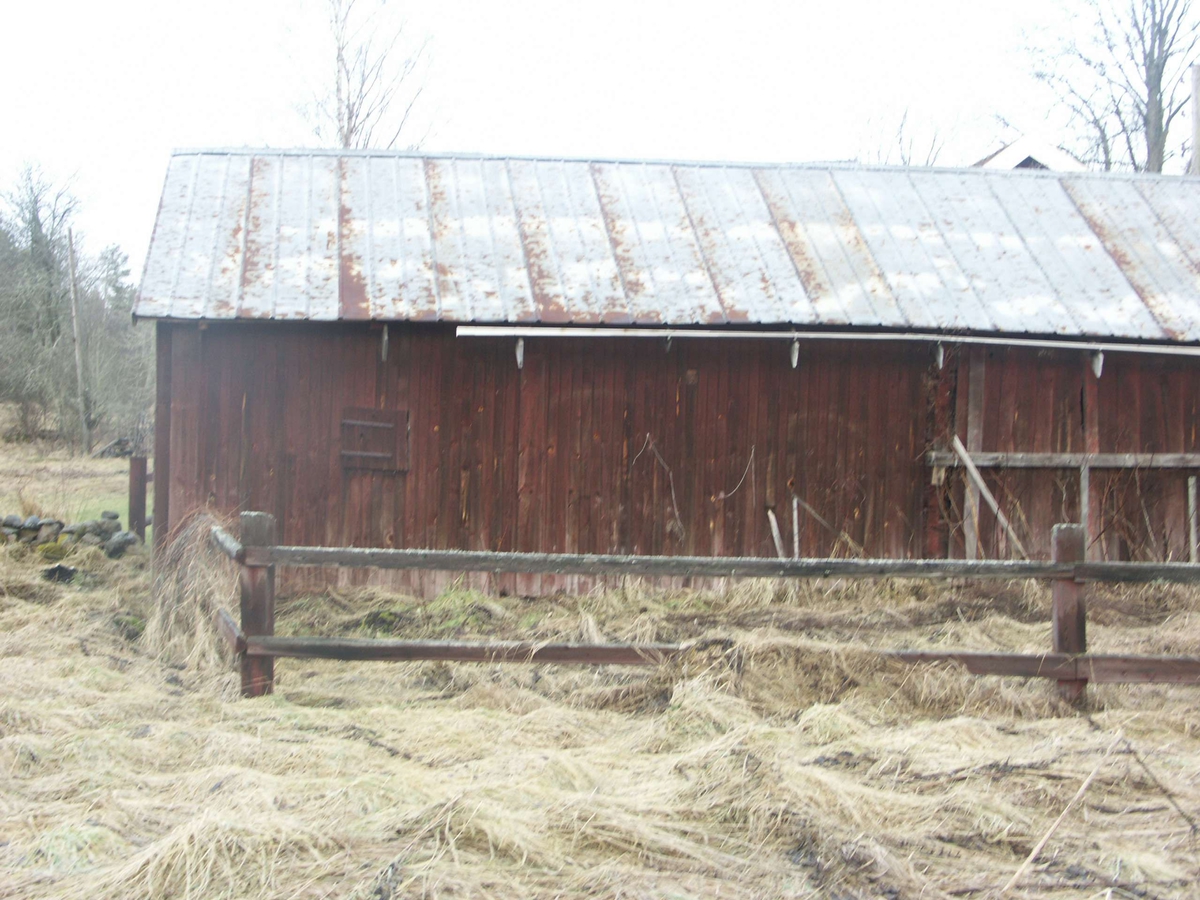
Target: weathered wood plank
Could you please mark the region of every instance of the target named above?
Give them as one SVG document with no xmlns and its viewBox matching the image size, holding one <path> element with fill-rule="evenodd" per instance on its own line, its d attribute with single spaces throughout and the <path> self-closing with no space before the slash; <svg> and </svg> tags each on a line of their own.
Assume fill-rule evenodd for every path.
<svg viewBox="0 0 1200 900">
<path fill-rule="evenodd" d="M 478 642 L 269 636 L 245 637 L 245 655 L 258 660 L 279 657 L 358 661 L 443 661 L 488 663 L 567 664 L 594 665 L 656 665 L 702 648 L 698 643 L 606 644 L 545 643 L 526 641 L 490 641 Z M 880 650 L 879 656 L 914 665 L 951 663 L 961 665 L 971 674 L 1016 677 L 1034 677 L 1072 681 L 1083 677 L 1099 683 L 1181 683 L 1200 684 L 1200 658 L 1101 655 L 978 653 L 964 651 Z"/>
<path fill-rule="evenodd" d="M 1095 469 L 1141 469 L 1150 468 L 1173 469 L 1200 469 L 1200 453 L 1102 453 L 984 452 L 972 453 L 970 457 L 977 468 L 1077 469 L 1085 465 Z M 964 465 L 953 451 L 934 450 L 926 453 L 926 464 L 930 467 L 955 467 Z"/>
<path fill-rule="evenodd" d="M 1099 377 L 1094 369 L 1090 358 L 1085 357 L 1083 364 L 1081 401 L 1085 452 L 1090 455 L 1098 455 L 1100 450 L 1099 392 L 1098 382 Z M 1102 529 L 1100 503 L 1094 498 L 1092 469 L 1096 466 L 1090 461 L 1080 465 L 1080 521 L 1086 530 L 1084 556 L 1098 559 L 1100 548 L 1094 541 Z"/>
<path fill-rule="evenodd" d="M 1161 683 L 1200 684 L 1200 659 L 1184 657 L 1153 657 L 1102 655 L 1087 655 L 1076 659 L 1077 677 L 1097 683 Z"/>
<path fill-rule="evenodd" d="M 1198 557 L 1200 553 L 1200 534 L 1200 523 L 1198 505 L 1197 476 L 1189 475 L 1187 479 L 1187 506 L 1189 562 L 1194 564 L 1200 561 Z"/>
<path fill-rule="evenodd" d="M 447 661 L 487 663 L 506 662 L 607 665 L 656 665 L 691 648 L 685 644 L 608 644 L 540 643 L 528 641 L 501 641 L 479 642 L 384 640 L 343 638 L 286 637 L 247 637 L 247 656 L 261 659 L 279 656 L 299 658 L 316 658 L 361 661 Z"/>
<path fill-rule="evenodd" d="M 1029 556 L 996 499 L 973 463 L 971 456 L 956 435 L 952 437 L 952 444 L 971 481 L 977 492 L 977 496 L 981 496 L 985 499 L 999 523 L 1018 552 L 1024 559 Z"/>
<path fill-rule="evenodd" d="M 1057 679 L 1075 679 L 1077 675 L 1077 659 L 1067 654 L 1049 653 L 1041 656 L 1009 653 L 978 653 L 958 651 L 885 651 L 884 655 L 906 663 L 917 664 L 953 663 L 962 665 L 970 674 L 1023 677 L 1041 677 Z"/>
<path fill-rule="evenodd" d="M 888 578 L 1074 578 L 1079 581 L 1200 583 L 1200 567 L 1187 563 L 1106 562 L 1070 564 L 1039 561 L 815 558 L 794 560 L 759 557 L 663 557 L 608 554 L 554 554 L 448 550 L 341 548 L 291 546 L 245 547 L 246 565 L 333 566 L 556 574 L 705 577 L 833 577 Z"/>
<path fill-rule="evenodd" d="M 1055 653 L 1080 654 L 1086 652 L 1086 605 L 1079 583 L 1072 578 L 1054 580 L 1052 590 L 1052 646 Z M 1085 560 L 1087 543 L 1087 530 L 1082 524 L 1060 524 L 1054 526 L 1052 534 L 1052 553 L 1054 562 L 1075 563 Z M 1086 680 L 1074 679 L 1059 679 L 1059 694 L 1070 702 L 1081 702 L 1086 692 Z"/>
<path fill-rule="evenodd" d="M 1173 583 L 1200 584 L 1200 566 L 1189 563 L 1154 563 L 1106 561 L 1104 562 L 1083 562 L 1075 566 L 1075 577 L 1077 581 L 1111 582 L 1118 583 L 1149 583 L 1159 581 Z"/>
<path fill-rule="evenodd" d="M 218 608 L 214 614 L 214 622 L 219 634 L 235 653 L 244 653 L 246 649 L 246 637 L 232 617 L 224 608 Z"/>
<path fill-rule="evenodd" d="M 172 366 L 172 325 L 165 322 L 158 322 L 155 330 L 156 350 L 155 451 L 154 469 L 156 478 L 153 502 L 153 543 L 156 550 L 164 546 L 170 528 L 169 501 L 171 482 L 170 450 L 171 438 Z"/>
<path fill-rule="evenodd" d="M 979 453 L 982 449 L 984 422 L 984 406 L 986 362 L 986 349 L 974 346 L 970 351 L 970 363 L 968 381 L 967 424 L 965 446 L 970 453 Z M 976 560 L 980 555 L 979 511 L 980 495 L 977 483 L 971 480 L 964 488 L 964 525 L 965 555 L 968 560 Z"/>
<path fill-rule="evenodd" d="M 223 528 L 219 526 L 213 526 L 210 532 L 210 537 L 214 545 L 232 560 L 240 563 L 245 561 L 245 551 L 243 545 Z"/>
<path fill-rule="evenodd" d="M 248 563 L 239 567 L 240 585 L 240 609 L 242 630 L 248 639 L 274 635 L 274 607 L 275 569 L 273 565 Z M 273 660 L 269 657 L 251 657 L 248 653 L 241 661 L 242 696 L 255 697 L 273 692 L 274 682 Z M 245 511 L 241 516 L 242 539 L 247 548 L 256 547 L 261 548 L 273 544 L 276 538 L 276 520 L 269 514 Z"/>
<path fill-rule="evenodd" d="M 299 546 L 245 547 L 247 565 L 285 565 L 433 569 L 522 573 L 650 576 L 791 577 L 1035 578 L 1070 577 L 1076 569 L 1046 562 L 895 559 L 776 559 L 761 557 L 634 556 L 611 554 L 503 553 L 480 551 L 303 547 Z M 1137 569 L 1135 580 L 1147 580 Z M 1145 567 L 1154 564 L 1125 564 Z M 1198 569 L 1194 580 L 1200 580 Z"/>
<path fill-rule="evenodd" d="M 145 534 L 147 479 L 147 458 L 142 455 L 135 455 L 130 457 L 129 480 L 129 505 L 128 526 L 129 530 L 137 534 L 144 542 Z"/>
</svg>

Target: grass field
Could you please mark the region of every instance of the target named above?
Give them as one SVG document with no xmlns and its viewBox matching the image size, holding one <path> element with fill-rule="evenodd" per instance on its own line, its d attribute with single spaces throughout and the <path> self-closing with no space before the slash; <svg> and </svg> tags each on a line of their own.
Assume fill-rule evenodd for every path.
<svg viewBox="0 0 1200 900">
<path fill-rule="evenodd" d="M 0 444 L 0 516 L 15 513 L 55 516 L 66 522 L 76 522 L 99 517 L 102 510 L 118 511 L 123 524 L 128 521 L 129 464 L 127 459 L 92 459 L 74 454 L 64 448 L 30 444 L 12 445 Z"/>
<path fill-rule="evenodd" d="M 0 898 L 521 897 L 701 898 L 1194 897 L 1200 880 L 1200 749 L 1199 688 L 1096 686 L 1084 713 L 1060 706 L 1048 684 L 969 676 L 952 668 L 911 669 L 882 664 L 865 649 L 875 645 L 1037 651 L 1049 646 L 1048 593 L 1037 584 L 745 583 L 725 593 L 657 592 L 632 583 L 619 591 L 532 600 L 453 591 L 428 602 L 367 589 L 288 598 L 280 603 L 280 633 L 672 640 L 714 635 L 735 639 L 732 655 L 713 650 L 656 670 L 278 661 L 276 695 L 238 700 L 235 677 L 206 625 L 210 608 L 234 600 L 230 570 L 200 546 L 181 549 L 176 573 L 153 582 L 145 552 L 115 562 L 81 547 L 67 561 L 81 572 L 69 586 L 45 583 L 37 556 L 18 546 L 0 552 Z M 1200 653 L 1200 598 L 1188 591 L 1152 587 L 1091 594 L 1090 644 L 1097 652 Z M 71 517 L 120 506 L 125 466 L 0 447 L 3 490 L 44 512 Z M 1064 810 L 1066 815 L 1016 885 L 999 893 Z"/>
</svg>

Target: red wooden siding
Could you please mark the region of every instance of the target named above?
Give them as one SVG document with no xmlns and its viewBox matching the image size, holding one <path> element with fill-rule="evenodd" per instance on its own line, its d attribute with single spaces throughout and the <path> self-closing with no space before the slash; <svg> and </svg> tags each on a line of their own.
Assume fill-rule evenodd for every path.
<svg viewBox="0 0 1200 900">
<path fill-rule="evenodd" d="M 802 555 L 961 556 L 962 476 L 952 470 L 944 487 L 932 486 L 924 451 L 965 433 L 965 354 L 949 353 L 940 371 L 926 346 L 807 342 L 792 370 L 786 342 L 698 340 L 527 339 L 520 370 L 512 339 L 458 339 L 447 326 L 391 325 L 387 360 L 383 360 L 381 326 L 303 323 L 160 324 L 161 366 L 169 370 L 169 410 L 160 403 L 160 425 L 169 429 L 170 521 L 200 507 L 267 510 L 278 516 L 281 541 L 295 544 L 712 555 L 775 555 L 766 509 L 775 509 L 790 554 L 793 492 L 803 502 L 798 530 Z M 1084 451 L 1084 355 L 995 349 L 985 352 L 983 451 Z M 1196 421 L 1200 384 L 1194 364 L 1111 354 L 1097 386 L 1100 451 L 1197 450 Z M 1186 555 L 1185 473 L 1129 472 L 1095 477 L 1105 555 Z M 1047 556 L 1050 525 L 1080 515 L 1077 471 L 991 470 L 984 474 L 1032 553 Z M 406 411 L 409 425 L 407 471 L 374 470 L 342 464 L 342 417 L 349 408 Z M 987 511 L 980 516 L 983 556 L 1007 556 L 1006 543 Z M 541 582 L 512 580 L 519 590 L 536 590 Z"/>
<path fill-rule="evenodd" d="M 1200 451 L 1197 429 L 1200 415 L 1200 365 L 1182 358 L 1111 353 L 1106 356 L 1101 377 L 1095 380 L 1089 356 L 1079 353 L 996 348 L 986 350 L 983 450 L 1001 452 L 1179 453 Z M 1110 559 L 1188 559 L 1186 470 L 1135 469 L 1092 471 L 1093 556 Z M 1078 470 L 992 469 L 984 472 L 988 484 L 1007 512 L 1027 549 L 1041 558 L 1049 557 L 1049 526 L 1056 522 L 1080 520 L 1080 479 Z M 981 515 L 980 537 L 985 557 L 1007 557 L 1007 540 L 989 512 Z M 946 519 L 960 522 L 963 505 L 961 486 L 948 497 Z M 959 436 L 965 439 L 965 405 L 960 402 L 956 420 Z M 1095 443 L 1090 447 L 1084 424 L 1094 416 Z M 1095 409 L 1088 410 L 1087 382 L 1094 383 Z M 961 533 L 954 528 L 955 556 L 962 555 Z M 957 380 L 968 377 L 965 366 L 958 367 Z"/>
</svg>

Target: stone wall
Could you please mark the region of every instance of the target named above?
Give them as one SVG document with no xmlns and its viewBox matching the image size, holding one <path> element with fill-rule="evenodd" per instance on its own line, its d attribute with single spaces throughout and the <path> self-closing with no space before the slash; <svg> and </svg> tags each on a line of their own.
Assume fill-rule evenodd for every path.
<svg viewBox="0 0 1200 900">
<path fill-rule="evenodd" d="M 15 514 L 5 516 L 0 523 L 0 531 L 7 543 L 23 543 L 38 547 L 40 552 L 48 558 L 61 558 L 69 547 L 75 544 L 100 547 L 111 558 L 119 558 L 131 547 L 142 542 L 136 533 L 122 529 L 118 512 L 106 511 L 101 514 L 101 518 L 68 524 L 56 519 L 31 515 L 25 518 Z"/>
</svg>

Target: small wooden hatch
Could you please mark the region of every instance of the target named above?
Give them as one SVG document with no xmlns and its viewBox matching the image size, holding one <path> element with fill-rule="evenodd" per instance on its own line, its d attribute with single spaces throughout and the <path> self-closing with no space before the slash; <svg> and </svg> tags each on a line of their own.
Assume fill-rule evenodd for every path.
<svg viewBox="0 0 1200 900">
<path fill-rule="evenodd" d="M 407 471 L 409 467 L 408 440 L 408 410 L 347 407 L 343 409 L 341 421 L 341 459 L 343 467 L 395 472 Z"/>
</svg>

